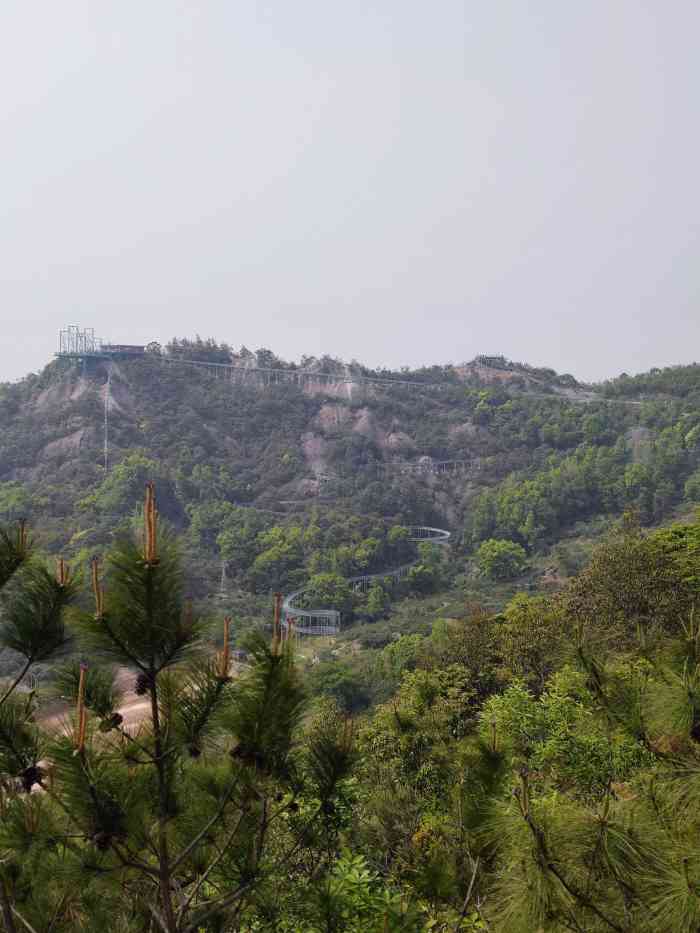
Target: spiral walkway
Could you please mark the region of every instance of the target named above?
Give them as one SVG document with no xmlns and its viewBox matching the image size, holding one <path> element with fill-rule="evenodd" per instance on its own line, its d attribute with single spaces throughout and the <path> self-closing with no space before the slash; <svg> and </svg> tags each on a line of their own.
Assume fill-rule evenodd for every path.
<svg viewBox="0 0 700 933">
<path fill-rule="evenodd" d="M 284 630 L 288 632 L 292 631 L 296 635 L 335 635 L 341 630 L 341 611 L 334 609 L 316 609 L 299 606 L 306 588 L 301 588 L 286 596 L 282 604 L 281 623 Z M 366 593 L 374 580 L 391 578 L 395 583 L 406 577 L 409 570 L 419 561 L 415 560 L 399 567 L 376 573 L 349 578 L 348 582 L 355 592 Z M 428 541 L 440 545 L 448 545 L 450 538 L 450 531 L 429 526 L 413 526 L 409 529 L 409 540 L 416 542 Z"/>
</svg>

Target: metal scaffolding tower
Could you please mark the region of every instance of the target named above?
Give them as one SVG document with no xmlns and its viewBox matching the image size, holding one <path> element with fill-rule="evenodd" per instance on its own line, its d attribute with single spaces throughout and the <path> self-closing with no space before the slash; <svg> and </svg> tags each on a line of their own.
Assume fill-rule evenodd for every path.
<svg viewBox="0 0 700 933">
<path fill-rule="evenodd" d="M 71 325 L 59 332 L 59 348 L 58 355 L 78 357 L 101 356 L 101 342 L 95 335 L 93 328 L 82 329 L 76 325 Z"/>
</svg>

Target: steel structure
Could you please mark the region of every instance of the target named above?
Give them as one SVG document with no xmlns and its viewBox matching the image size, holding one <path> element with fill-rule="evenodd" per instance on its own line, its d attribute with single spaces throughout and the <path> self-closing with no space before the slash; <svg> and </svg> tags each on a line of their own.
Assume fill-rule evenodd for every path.
<svg viewBox="0 0 700 933">
<path fill-rule="evenodd" d="M 146 347 L 142 345 L 108 344 L 102 343 L 102 353 L 109 356 L 143 356 L 146 352 Z"/>
<path fill-rule="evenodd" d="M 396 459 L 388 461 L 381 466 L 386 472 L 393 472 L 405 475 L 427 475 L 460 474 L 468 472 L 477 472 L 481 467 L 481 462 L 479 458 L 474 458 L 467 460 L 451 460 L 437 461 L 429 457 L 423 457 L 416 461 L 400 460 Z"/>
<path fill-rule="evenodd" d="M 325 636 L 338 634 L 341 627 L 341 611 L 334 609 L 321 609 L 307 608 L 303 606 L 305 587 L 286 596 L 282 602 L 281 626 L 288 636 L 294 635 Z M 413 561 L 397 568 L 393 568 L 379 573 L 367 574 L 351 578 L 347 581 L 355 592 L 367 593 L 373 581 L 391 578 L 395 583 L 404 578 L 417 561 Z M 449 543 L 451 533 L 447 530 L 428 526 L 411 526 L 409 530 L 409 540 L 416 542 L 430 541 L 436 544 L 445 545 Z"/>
<path fill-rule="evenodd" d="M 76 325 L 70 325 L 66 328 L 59 331 L 59 348 L 57 356 L 82 358 L 89 357 L 99 357 L 103 356 L 101 341 L 96 337 L 93 328 L 82 329 Z"/>
<path fill-rule="evenodd" d="M 82 329 L 76 325 L 70 325 L 64 329 L 59 331 L 59 348 L 55 356 L 63 358 L 85 359 L 94 358 L 101 359 L 128 356 L 141 356 L 145 354 L 145 347 L 139 345 L 109 344 L 96 337 L 93 328 Z"/>
</svg>

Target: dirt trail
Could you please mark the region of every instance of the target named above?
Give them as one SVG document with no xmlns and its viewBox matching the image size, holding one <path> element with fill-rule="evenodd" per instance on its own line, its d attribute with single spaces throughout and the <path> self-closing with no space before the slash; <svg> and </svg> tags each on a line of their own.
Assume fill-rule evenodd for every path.
<svg viewBox="0 0 700 933">
<path fill-rule="evenodd" d="M 136 729 L 150 711 L 150 697 L 137 695 L 134 690 L 135 674 L 126 668 L 119 668 L 117 675 L 117 685 L 123 693 L 123 699 L 117 711 L 123 716 L 123 727 Z M 46 705 L 40 713 L 39 718 L 42 726 L 59 731 L 65 731 L 70 721 L 71 707 L 65 701 L 56 701 Z"/>
<path fill-rule="evenodd" d="M 116 679 L 117 684 L 123 695 L 122 701 L 117 710 L 123 717 L 122 727 L 134 731 L 138 728 L 142 721 L 150 716 L 150 696 L 140 696 L 136 694 L 134 689 L 136 677 L 133 671 L 126 668 L 119 668 Z M 49 729 L 66 730 L 70 723 L 70 715 L 73 709 L 64 701 L 58 700 L 47 703 L 40 712 L 39 719 L 42 726 Z M 241 672 L 241 665 L 236 662 L 231 662 L 229 673 L 233 678 Z"/>
</svg>

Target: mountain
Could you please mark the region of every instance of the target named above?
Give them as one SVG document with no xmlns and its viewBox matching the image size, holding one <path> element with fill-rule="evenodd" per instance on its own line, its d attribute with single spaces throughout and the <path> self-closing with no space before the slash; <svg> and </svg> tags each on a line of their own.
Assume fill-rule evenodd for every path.
<svg viewBox="0 0 700 933">
<path fill-rule="evenodd" d="M 113 347 L 54 361 L 40 375 L 0 389 L 0 510 L 31 521 L 0 533 L 0 765 L 3 807 L 0 900 L 4 928 L 162 930 L 389 931 L 635 931 L 685 933 L 698 929 L 700 721 L 700 523 L 674 521 L 700 502 L 698 367 L 676 368 L 591 386 L 495 357 L 412 372 L 377 372 L 327 359 L 286 365 L 268 351 L 235 354 L 215 342 L 179 341 L 166 348 Z M 331 637 L 294 638 L 298 620 L 268 637 L 272 591 L 293 592 L 293 612 L 336 609 L 343 620 Z M 144 541 L 120 533 L 139 521 L 144 483 L 149 480 Z M 32 558 L 33 535 L 43 549 L 68 558 L 54 566 Z M 179 533 L 170 538 L 156 511 Z"/>
<path fill-rule="evenodd" d="M 0 388 L 0 517 L 27 516 L 42 532 L 42 545 L 50 552 L 81 561 L 104 548 L 121 525 L 130 521 L 147 479 L 156 480 L 160 511 L 184 536 L 201 594 L 228 585 L 259 593 L 296 586 L 313 574 L 335 572 L 343 577 L 386 568 L 399 553 L 388 543 L 391 527 L 419 524 L 450 528 L 461 562 L 488 539 L 515 541 L 529 555 L 543 554 L 591 521 L 604 523 L 633 507 L 643 523 L 658 523 L 698 497 L 700 452 L 700 366 L 675 367 L 588 387 L 571 376 L 484 355 L 460 366 L 434 366 L 412 371 L 379 371 L 329 358 L 303 358 L 301 364 L 288 364 L 268 350 L 234 352 L 226 344 L 197 340 L 173 340 L 166 348 L 111 348 L 110 354 L 53 360 L 40 374 Z"/>
</svg>

